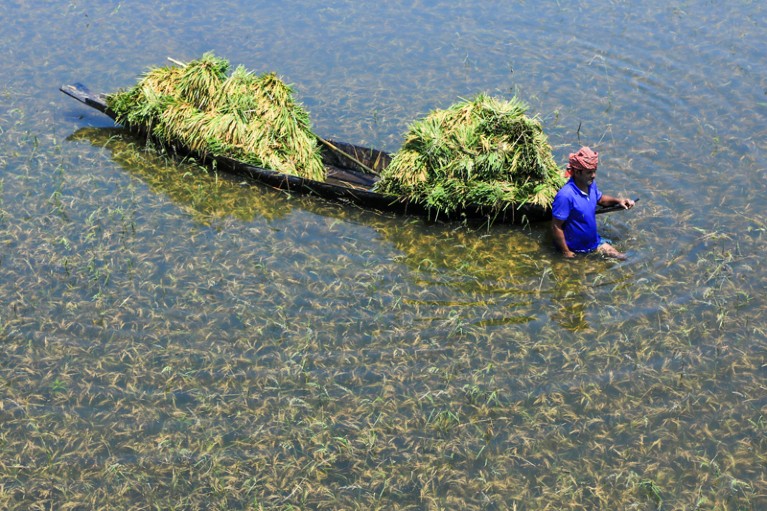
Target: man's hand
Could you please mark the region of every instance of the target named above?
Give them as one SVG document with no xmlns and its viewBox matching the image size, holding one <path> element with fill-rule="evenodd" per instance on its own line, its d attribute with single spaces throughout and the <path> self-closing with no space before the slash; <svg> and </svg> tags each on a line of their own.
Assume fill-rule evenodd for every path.
<svg viewBox="0 0 767 511">
<path fill-rule="evenodd" d="M 629 209 L 633 207 L 635 203 L 632 199 L 626 198 L 621 198 L 617 199 L 617 204 L 621 206 L 625 209 Z"/>
<path fill-rule="evenodd" d="M 629 209 L 633 207 L 636 201 L 628 198 L 619 198 L 603 194 L 597 204 L 603 207 L 619 206 L 625 209 Z"/>
<path fill-rule="evenodd" d="M 564 232 L 564 221 L 553 217 L 552 222 L 552 232 L 555 245 L 559 248 L 565 258 L 574 258 L 575 254 L 570 250 L 566 242 Z"/>
</svg>

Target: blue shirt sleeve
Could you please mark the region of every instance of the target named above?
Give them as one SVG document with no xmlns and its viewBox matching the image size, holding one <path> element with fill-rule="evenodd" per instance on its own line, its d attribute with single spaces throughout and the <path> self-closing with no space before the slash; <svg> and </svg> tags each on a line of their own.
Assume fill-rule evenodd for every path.
<svg viewBox="0 0 767 511">
<path fill-rule="evenodd" d="M 558 193 L 555 197 L 552 206 L 552 216 L 557 219 L 564 221 L 568 219 L 570 215 L 571 205 L 568 197 L 563 193 Z"/>
</svg>

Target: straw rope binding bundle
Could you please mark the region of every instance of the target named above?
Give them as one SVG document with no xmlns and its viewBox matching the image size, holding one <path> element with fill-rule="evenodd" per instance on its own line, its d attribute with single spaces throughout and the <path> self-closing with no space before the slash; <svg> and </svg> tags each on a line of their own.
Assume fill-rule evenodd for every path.
<svg viewBox="0 0 767 511">
<path fill-rule="evenodd" d="M 530 203 L 546 207 L 550 206 L 557 191 L 565 183 L 562 173 L 554 160 L 550 146 L 538 120 L 525 116 L 527 106 L 516 98 L 506 101 L 480 94 L 473 99 L 461 101 L 445 110 L 437 110 L 410 126 L 402 148 L 395 155 L 376 186 L 377 191 L 405 197 L 444 212 L 449 213 L 469 204 L 477 204 L 501 211 L 509 206 Z"/>
<path fill-rule="evenodd" d="M 180 67 L 160 67 L 148 71 L 136 85 L 130 89 L 112 94 L 107 97 L 108 106 L 116 112 L 118 122 L 144 129 L 165 144 L 172 145 L 179 143 L 203 156 L 228 156 L 262 167 L 284 173 L 320 181 L 325 181 L 326 171 L 321 160 L 317 139 L 311 130 L 309 116 L 302 106 L 293 99 L 293 90 L 274 74 L 254 75 L 240 65 L 228 77 L 229 62 L 207 52 L 200 58 Z"/>
</svg>

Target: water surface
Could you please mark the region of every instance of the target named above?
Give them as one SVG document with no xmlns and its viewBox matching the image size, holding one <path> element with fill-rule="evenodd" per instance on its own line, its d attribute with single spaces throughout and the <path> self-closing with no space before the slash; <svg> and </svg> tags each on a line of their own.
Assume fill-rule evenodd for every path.
<svg viewBox="0 0 767 511">
<path fill-rule="evenodd" d="M 11 509 L 307 509 L 761 509 L 767 506 L 765 463 L 767 420 L 765 222 L 767 87 L 764 5 L 757 2 L 594 2 L 494 2 L 215 2 L 3 2 L 0 80 L 0 507 Z M 396 151 L 408 124 L 428 112 L 480 92 L 523 98 L 542 119 L 559 163 L 582 143 L 600 151 L 599 184 L 605 192 L 641 197 L 636 210 L 600 217 L 600 230 L 631 256 L 623 263 L 588 257 L 566 262 L 551 249 L 547 225 L 520 227 L 449 224 L 362 211 L 307 197 L 293 197 L 169 157 L 58 92 L 59 84 L 78 81 L 103 92 L 129 86 L 150 66 L 167 65 L 166 57 L 188 60 L 210 51 L 257 72 L 274 71 L 294 85 L 321 136 Z"/>
</svg>

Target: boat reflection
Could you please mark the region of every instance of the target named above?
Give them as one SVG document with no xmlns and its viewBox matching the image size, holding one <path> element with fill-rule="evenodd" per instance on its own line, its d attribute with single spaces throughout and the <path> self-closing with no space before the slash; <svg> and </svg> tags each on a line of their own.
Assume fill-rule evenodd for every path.
<svg viewBox="0 0 767 511">
<path fill-rule="evenodd" d="M 245 221 L 252 221 L 257 218 L 272 220 L 286 216 L 294 209 L 291 202 L 283 193 L 255 193 L 253 187 L 258 185 L 242 178 L 216 172 L 191 159 L 182 160 L 148 146 L 145 140 L 119 127 L 86 127 L 78 130 L 67 138 L 71 141 L 87 141 L 95 147 L 100 147 L 108 151 L 115 163 L 148 186 L 155 193 L 165 195 L 175 204 L 190 214 L 195 221 L 208 226 L 219 218 L 232 217 Z"/>
</svg>

